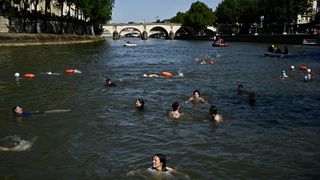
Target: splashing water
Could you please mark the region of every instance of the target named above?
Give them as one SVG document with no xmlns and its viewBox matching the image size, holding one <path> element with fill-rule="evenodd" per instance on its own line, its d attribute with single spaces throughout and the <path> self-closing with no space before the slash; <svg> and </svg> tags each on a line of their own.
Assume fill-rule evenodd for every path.
<svg viewBox="0 0 320 180">
<path fill-rule="evenodd" d="M 30 140 L 24 140 L 20 137 L 16 135 L 12 135 L 14 136 L 8 136 L 1 139 L 0 140 L 1 145 L 7 147 L 11 148 L 14 151 L 25 151 L 30 149 L 35 141 L 39 138 L 38 137 L 34 137 Z"/>
</svg>

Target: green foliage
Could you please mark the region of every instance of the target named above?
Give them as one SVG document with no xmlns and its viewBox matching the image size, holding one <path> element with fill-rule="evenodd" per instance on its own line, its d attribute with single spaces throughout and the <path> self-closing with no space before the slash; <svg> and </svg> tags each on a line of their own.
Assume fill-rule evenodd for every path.
<svg viewBox="0 0 320 180">
<path fill-rule="evenodd" d="M 186 14 L 182 12 L 178 12 L 175 17 L 171 18 L 171 20 L 170 21 L 174 23 L 179 23 L 184 24 L 184 19 L 186 15 Z"/>
<path fill-rule="evenodd" d="M 214 13 L 211 8 L 210 8 L 205 4 L 199 1 L 198 1 L 194 3 L 193 2 L 190 8 L 186 13 L 178 12 L 176 16 L 172 18 L 171 17 L 171 22 L 180 23 L 184 25 L 192 28 L 195 34 L 198 34 L 203 31 L 206 27 L 206 26 L 213 25 L 215 21 L 216 17 Z"/>
<path fill-rule="evenodd" d="M 78 8 L 83 12 L 84 16 L 86 19 L 90 19 L 90 21 L 94 26 L 95 32 L 98 33 L 101 31 L 102 25 L 106 23 L 107 21 L 111 20 L 112 10 L 112 9 L 114 5 L 114 0 L 67 0 L 67 3 L 71 4 L 75 4 L 77 8 Z"/>
<path fill-rule="evenodd" d="M 296 20 L 298 14 L 302 14 L 310 10 L 311 5 L 309 0 L 223 0 L 218 6 L 216 10 L 217 20 L 218 23 L 227 24 L 234 24 L 237 22 L 242 24 L 246 24 L 250 23 L 259 22 L 259 17 L 263 15 L 265 17 L 264 22 L 267 23 L 286 23 L 284 22 L 290 23 Z"/>
</svg>

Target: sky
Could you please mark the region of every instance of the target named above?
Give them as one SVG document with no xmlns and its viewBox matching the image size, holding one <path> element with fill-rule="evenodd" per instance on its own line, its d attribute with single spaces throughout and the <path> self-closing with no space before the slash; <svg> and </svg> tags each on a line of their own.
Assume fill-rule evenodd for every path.
<svg viewBox="0 0 320 180">
<path fill-rule="evenodd" d="M 177 14 L 177 12 L 185 12 L 190 9 L 192 3 L 198 0 L 115 0 L 114 7 L 112 11 L 112 18 L 111 23 L 119 23 L 136 22 L 143 21 L 147 23 L 156 21 L 158 19 L 162 20 L 169 19 Z M 222 0 L 199 0 L 205 4 L 211 9 L 215 10 L 217 6 Z"/>
</svg>

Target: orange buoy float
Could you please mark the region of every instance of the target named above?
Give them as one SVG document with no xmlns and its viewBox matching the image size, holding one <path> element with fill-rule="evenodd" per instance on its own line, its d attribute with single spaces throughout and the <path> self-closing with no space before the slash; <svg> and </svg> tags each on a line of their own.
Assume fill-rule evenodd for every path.
<svg viewBox="0 0 320 180">
<path fill-rule="evenodd" d="M 302 65 L 298 68 L 301 70 L 307 70 L 308 68 L 306 66 Z"/>
<path fill-rule="evenodd" d="M 64 71 L 68 74 L 72 74 L 75 73 L 75 70 L 73 69 L 67 69 Z"/>
<path fill-rule="evenodd" d="M 28 78 L 35 78 L 36 77 L 35 74 L 29 73 L 23 75 L 25 76 L 23 77 Z"/>
<path fill-rule="evenodd" d="M 173 76 L 172 73 L 168 72 L 162 72 L 162 76 L 166 77 L 170 77 Z"/>
</svg>

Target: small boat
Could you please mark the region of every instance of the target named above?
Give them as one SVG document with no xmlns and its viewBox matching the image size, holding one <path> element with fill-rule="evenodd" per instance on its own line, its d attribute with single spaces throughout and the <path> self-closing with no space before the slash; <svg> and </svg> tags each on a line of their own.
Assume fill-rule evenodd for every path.
<svg viewBox="0 0 320 180">
<path fill-rule="evenodd" d="M 133 47 L 137 46 L 137 44 L 131 43 L 128 43 L 124 44 L 124 46 L 129 47 Z"/>
<path fill-rule="evenodd" d="M 318 45 L 319 47 L 320 43 L 320 42 L 317 41 L 317 39 L 303 39 L 302 44 L 305 45 L 314 46 Z"/>
<path fill-rule="evenodd" d="M 227 43 L 212 43 L 212 46 L 215 47 L 225 47 L 230 45 Z"/>
<path fill-rule="evenodd" d="M 278 53 L 268 52 L 264 52 L 264 55 L 268 57 L 272 57 L 283 58 L 291 56 L 291 54 Z"/>
</svg>

